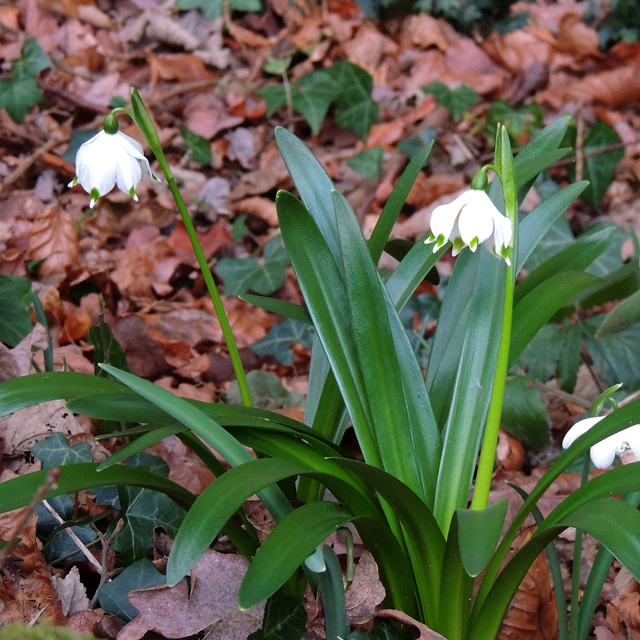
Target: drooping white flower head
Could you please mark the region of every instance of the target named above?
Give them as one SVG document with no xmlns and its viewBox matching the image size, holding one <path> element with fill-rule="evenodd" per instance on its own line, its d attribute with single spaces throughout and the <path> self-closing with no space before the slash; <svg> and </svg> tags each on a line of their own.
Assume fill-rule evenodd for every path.
<svg viewBox="0 0 640 640">
<path fill-rule="evenodd" d="M 91 196 L 90 207 L 94 207 L 98 199 L 109 192 L 116 186 L 122 191 L 128 193 L 137 201 L 135 189 L 140 180 L 143 172 L 156 181 L 158 179 L 152 174 L 149 163 L 143 153 L 143 147 L 138 141 L 118 131 L 116 122 L 116 127 L 113 133 L 102 131 L 79 147 L 76 157 L 76 176 L 69 186 L 74 186 L 79 183 Z"/>
<path fill-rule="evenodd" d="M 631 448 L 636 458 L 640 461 L 640 423 L 627 428 L 608 437 L 591 447 L 590 456 L 594 466 L 600 469 L 604 469 L 612 465 L 616 455 L 620 455 L 626 448 Z M 579 421 L 567 432 L 562 443 L 563 448 L 568 448 L 577 438 L 585 433 L 604 417 L 591 417 Z"/>
<path fill-rule="evenodd" d="M 510 264 L 507 254 L 507 249 L 511 241 L 512 233 L 511 221 L 500 213 L 485 192 L 480 190 L 471 189 L 462 194 L 451 203 L 436 207 L 431 214 L 431 234 L 424 243 L 435 242 L 434 253 L 450 240 L 453 242 L 452 255 L 457 255 L 466 245 L 474 252 L 478 245 L 490 239 L 488 247 L 491 252 L 498 257 L 504 258 L 506 262 Z"/>
</svg>

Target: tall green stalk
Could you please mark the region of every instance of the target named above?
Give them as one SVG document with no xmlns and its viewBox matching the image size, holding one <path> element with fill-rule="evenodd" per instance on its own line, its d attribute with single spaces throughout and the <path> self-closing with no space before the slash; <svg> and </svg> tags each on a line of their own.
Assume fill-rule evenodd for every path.
<svg viewBox="0 0 640 640">
<path fill-rule="evenodd" d="M 242 400 L 245 406 L 253 406 L 251 395 L 237 345 L 225 310 L 219 293 L 196 231 L 172 172 L 164 154 L 157 131 L 147 110 L 137 90 L 132 87 L 131 94 L 133 114 L 129 114 L 133 119 L 146 139 L 160 166 L 173 196 L 186 229 L 204 279 L 223 333 L 239 388 Z"/>
<path fill-rule="evenodd" d="M 496 139 L 495 167 L 501 182 L 504 194 L 506 213 L 512 224 L 513 234 L 511 244 L 507 251 L 509 262 L 506 266 L 502 324 L 498 354 L 492 392 L 482 444 L 471 508 L 477 510 L 481 510 L 487 508 L 496 452 L 508 367 L 512 322 L 516 258 L 515 244 L 517 237 L 517 186 L 515 178 L 515 169 L 508 134 L 504 126 L 499 129 Z"/>
</svg>

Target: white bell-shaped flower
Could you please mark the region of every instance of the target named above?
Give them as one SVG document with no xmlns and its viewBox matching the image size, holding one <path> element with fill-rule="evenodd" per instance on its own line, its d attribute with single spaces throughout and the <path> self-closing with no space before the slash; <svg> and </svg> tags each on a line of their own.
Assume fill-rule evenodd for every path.
<svg viewBox="0 0 640 640">
<path fill-rule="evenodd" d="M 431 234 L 424 243 L 435 242 L 434 253 L 451 239 L 453 243 L 452 255 L 457 255 L 466 245 L 474 252 L 478 245 L 490 239 L 489 249 L 494 255 L 505 258 L 506 263 L 511 264 L 507 255 L 507 249 L 512 239 L 512 228 L 511 221 L 501 214 L 484 191 L 472 189 L 463 193 L 451 203 L 436 207 L 431 214 Z"/>
<path fill-rule="evenodd" d="M 91 196 L 90 207 L 94 207 L 98 199 L 109 192 L 116 186 L 122 191 L 131 195 L 134 200 L 138 200 L 135 189 L 140 180 L 143 173 L 156 180 L 158 179 L 152 174 L 149 163 L 143 153 L 143 147 L 138 141 L 116 130 L 113 134 L 102 131 L 79 147 L 76 157 L 76 176 L 69 186 L 74 186 L 79 183 Z"/>
<path fill-rule="evenodd" d="M 640 423 L 627 428 L 608 437 L 591 447 L 590 456 L 594 466 L 600 469 L 604 469 L 612 465 L 616 455 L 620 455 L 626 448 L 631 448 L 636 458 L 640 461 Z M 565 449 L 600 421 L 604 417 L 591 417 L 579 421 L 568 431 L 563 440 L 562 445 Z"/>
</svg>

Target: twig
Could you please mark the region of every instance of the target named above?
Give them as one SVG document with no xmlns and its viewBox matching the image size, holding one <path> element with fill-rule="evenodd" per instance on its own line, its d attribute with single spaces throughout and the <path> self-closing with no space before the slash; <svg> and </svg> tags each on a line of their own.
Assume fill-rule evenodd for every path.
<svg viewBox="0 0 640 640">
<path fill-rule="evenodd" d="M 554 389 L 536 380 L 532 380 L 532 385 L 543 392 L 584 408 L 588 410 L 591 406 L 592 402 L 583 398 L 571 394 L 559 389 Z"/>
<path fill-rule="evenodd" d="M 54 137 L 39 148 L 20 164 L 14 171 L 10 173 L 0 185 L 0 193 L 6 188 L 18 180 L 38 159 L 42 155 L 50 151 L 61 142 L 58 138 Z"/>
<path fill-rule="evenodd" d="M 93 527 L 100 541 L 102 550 L 101 557 L 101 562 L 100 581 L 92 600 L 91 604 L 94 606 L 98 603 L 98 595 L 101 587 L 109 580 L 108 575 L 108 554 L 111 544 L 123 528 L 124 523 L 124 519 L 119 519 L 115 527 L 113 532 L 108 539 L 105 539 L 104 534 L 96 527 Z"/>
<path fill-rule="evenodd" d="M 96 559 L 86 546 L 70 528 L 67 528 L 66 531 L 81 552 L 92 565 L 101 573 L 102 571 L 102 566 Z M 43 505 L 59 524 L 64 524 L 64 520 L 52 507 L 47 500 L 42 500 Z"/>
<path fill-rule="evenodd" d="M 32 501 L 28 506 L 15 526 L 5 545 L 0 550 L 0 567 L 2 567 L 7 556 L 10 550 L 14 547 L 18 540 L 19 534 L 26 524 L 29 518 L 35 510 L 38 504 L 42 501 L 44 496 L 50 491 L 56 488 L 60 473 L 60 468 L 53 468 L 48 473 L 44 482 L 37 490 Z"/>
</svg>

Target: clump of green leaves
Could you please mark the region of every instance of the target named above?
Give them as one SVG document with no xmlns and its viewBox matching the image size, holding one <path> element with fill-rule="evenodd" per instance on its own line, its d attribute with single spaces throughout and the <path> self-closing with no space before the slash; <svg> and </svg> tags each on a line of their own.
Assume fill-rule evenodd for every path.
<svg viewBox="0 0 640 640">
<path fill-rule="evenodd" d="M 287 86 L 283 84 L 261 88 L 260 93 L 266 101 L 267 115 L 271 115 L 285 105 L 289 105 L 291 109 L 302 116 L 309 124 L 314 134 L 317 134 L 331 106 L 335 106 L 336 112 L 335 122 L 340 127 L 352 130 L 361 138 L 365 138 L 378 116 L 378 104 L 371 98 L 373 86 L 373 78 L 366 70 L 350 62 L 343 60 L 328 68 L 309 73 Z"/>
<path fill-rule="evenodd" d="M 540 107 L 537 103 L 532 103 L 518 107 L 513 107 L 503 100 L 497 100 L 486 113 L 487 131 L 493 137 L 499 123 L 505 126 L 511 138 L 521 143 L 526 143 L 535 129 L 541 129 L 543 125 L 542 112 Z"/>
<path fill-rule="evenodd" d="M 21 50 L 21 57 L 12 61 L 10 69 L 10 79 L 0 79 L 0 107 L 4 108 L 12 119 L 20 125 L 24 121 L 28 112 L 31 107 L 42 102 L 44 97 L 38 86 L 36 78 L 38 73 L 52 65 L 49 57 L 42 49 L 34 38 L 26 40 Z"/>
<path fill-rule="evenodd" d="M 212 161 L 212 155 L 209 141 L 205 138 L 191 131 L 184 125 L 180 125 L 180 132 L 189 151 L 191 159 L 196 162 L 203 165 L 210 165 Z"/>
<path fill-rule="evenodd" d="M 477 92 L 469 86 L 462 84 L 453 89 L 451 89 L 441 82 L 436 81 L 422 87 L 424 92 L 433 95 L 437 103 L 445 108 L 449 111 L 456 122 L 460 121 L 465 111 L 472 107 L 477 103 L 479 98 Z"/>
</svg>

